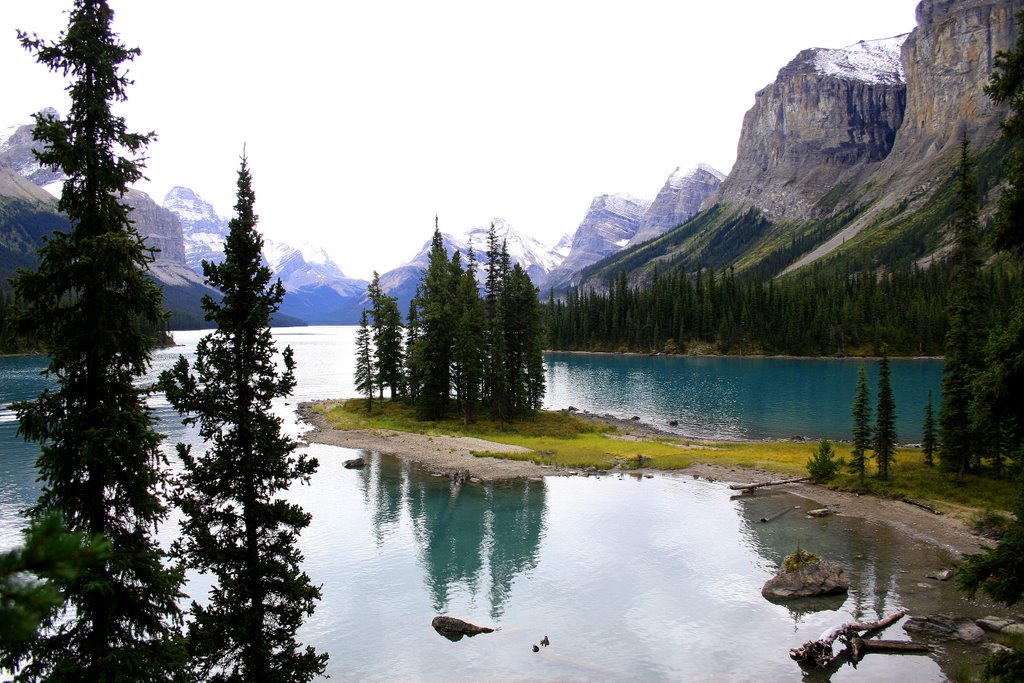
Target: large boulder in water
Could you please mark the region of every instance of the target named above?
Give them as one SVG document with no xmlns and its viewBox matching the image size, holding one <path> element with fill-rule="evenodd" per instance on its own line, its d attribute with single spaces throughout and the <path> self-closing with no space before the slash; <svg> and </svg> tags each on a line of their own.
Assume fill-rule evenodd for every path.
<svg viewBox="0 0 1024 683">
<path fill-rule="evenodd" d="M 457 618 L 446 616 L 437 616 L 433 618 L 431 625 L 439 634 L 453 641 L 458 641 L 464 636 L 472 637 L 481 633 L 492 633 L 495 629 L 476 625 Z"/>
<path fill-rule="evenodd" d="M 780 570 L 778 574 L 766 582 L 761 592 L 765 598 L 783 600 L 787 599 L 844 593 L 848 591 L 849 582 L 842 567 L 838 563 L 817 559 L 793 571 Z"/>
</svg>

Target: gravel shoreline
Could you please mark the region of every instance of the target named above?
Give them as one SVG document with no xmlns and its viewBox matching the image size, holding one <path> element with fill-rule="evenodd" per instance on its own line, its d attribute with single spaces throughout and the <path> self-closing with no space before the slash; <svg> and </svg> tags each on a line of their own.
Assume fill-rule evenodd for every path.
<svg viewBox="0 0 1024 683">
<path fill-rule="evenodd" d="M 326 400 L 300 403 L 297 410 L 300 419 L 312 427 L 301 438 L 307 442 L 380 452 L 420 463 L 430 471 L 443 476 L 460 476 L 483 482 L 517 479 L 537 479 L 547 476 L 565 476 L 580 473 L 571 469 L 538 465 L 532 462 L 474 456 L 472 451 L 505 452 L 529 452 L 525 448 L 468 437 L 433 436 L 387 430 L 337 430 L 330 427 L 323 415 L 313 410 L 314 406 L 332 407 L 340 401 Z M 903 502 L 830 490 L 810 483 L 786 484 L 788 491 L 827 507 L 835 514 L 882 521 L 910 536 L 958 555 L 978 552 L 987 541 L 975 535 L 963 521 L 951 515 L 937 515 Z M 632 474 L 694 477 L 722 483 L 759 483 L 781 478 L 778 473 L 755 469 L 723 466 L 707 463 L 696 463 L 686 469 L 670 472 L 655 470 L 631 470 Z M 597 423 L 615 426 L 621 438 L 642 439 L 679 436 L 639 422 L 574 410 L 574 415 Z"/>
</svg>

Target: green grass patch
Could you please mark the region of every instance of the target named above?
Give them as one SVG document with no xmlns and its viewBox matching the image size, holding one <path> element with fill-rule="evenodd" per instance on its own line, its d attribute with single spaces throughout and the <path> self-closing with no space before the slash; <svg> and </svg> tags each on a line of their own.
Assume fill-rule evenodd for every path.
<svg viewBox="0 0 1024 683">
<path fill-rule="evenodd" d="M 527 461 L 570 468 L 633 469 L 640 467 L 665 470 L 682 469 L 699 462 L 737 469 L 754 468 L 777 472 L 781 477 L 807 476 L 806 466 L 818 442 L 771 441 L 767 442 L 715 442 L 668 437 L 651 440 L 637 440 L 615 430 L 562 412 L 541 411 L 534 417 L 502 425 L 485 417 L 465 426 L 459 418 L 430 422 L 416 421 L 413 407 L 398 401 L 374 401 L 372 414 L 365 413 L 365 399 L 348 399 L 326 410 L 319 408 L 335 429 L 385 429 L 432 435 L 468 436 L 529 448 L 531 453 L 494 453 L 482 451 L 475 455 Z M 913 448 L 898 449 L 890 470 L 890 481 L 882 482 L 875 477 L 875 464 L 871 460 L 864 488 L 856 476 L 848 473 L 845 463 L 850 461 L 850 443 L 833 443 L 837 459 L 843 463 L 840 474 L 829 482 L 828 488 L 898 499 L 907 498 L 929 504 L 944 512 L 970 519 L 1014 508 L 1014 482 L 968 474 L 966 486 L 959 487 L 937 466 L 925 466 L 921 449 Z M 742 472 L 735 477 L 742 481 Z"/>
</svg>

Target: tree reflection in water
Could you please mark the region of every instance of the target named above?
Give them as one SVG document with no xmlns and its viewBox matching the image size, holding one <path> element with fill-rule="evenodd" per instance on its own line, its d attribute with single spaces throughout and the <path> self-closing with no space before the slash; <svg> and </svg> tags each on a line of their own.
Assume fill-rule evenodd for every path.
<svg viewBox="0 0 1024 683">
<path fill-rule="evenodd" d="M 536 567 L 546 523 L 546 490 L 544 481 L 519 481 L 495 483 L 455 483 L 448 479 L 430 475 L 417 466 L 395 458 L 364 452 L 367 465 L 360 473 L 362 494 L 372 514 L 373 532 L 379 546 L 401 522 L 403 506 L 411 522 L 418 549 L 419 561 L 425 570 L 425 579 L 435 612 L 445 614 L 453 591 L 461 588 L 474 595 L 486 589 L 492 618 L 501 617 L 517 576 Z"/>
</svg>

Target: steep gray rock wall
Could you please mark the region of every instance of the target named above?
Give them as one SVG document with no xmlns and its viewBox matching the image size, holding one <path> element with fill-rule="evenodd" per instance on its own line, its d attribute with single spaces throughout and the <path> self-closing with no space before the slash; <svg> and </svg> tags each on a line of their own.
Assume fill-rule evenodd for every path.
<svg viewBox="0 0 1024 683">
<path fill-rule="evenodd" d="M 879 218 L 880 213 L 901 202 L 908 212 L 924 206 L 951 171 L 959 150 L 960 135 L 966 132 L 976 153 L 997 139 L 1005 109 L 992 103 L 984 92 L 992 71 L 996 53 L 1014 48 L 1019 27 L 1014 16 L 1024 8 L 1024 0 L 922 0 L 917 9 L 918 25 L 902 46 L 902 59 L 907 79 L 907 101 L 903 124 L 898 131 L 890 153 L 866 180 L 873 189 L 862 200 L 869 208 L 854 221 L 828 240 L 789 266 L 786 272 L 808 265 L 840 248 Z"/>
<path fill-rule="evenodd" d="M 595 198 L 573 236 L 569 253 L 559 266 L 551 271 L 540 286 L 542 291 L 547 288 L 564 286 L 572 275 L 581 269 L 603 258 L 624 248 L 640 229 L 641 221 L 651 202 L 624 194 L 606 194 Z"/>
<path fill-rule="evenodd" d="M 638 230 L 626 246 L 632 246 L 654 238 L 683 224 L 700 210 L 702 203 L 718 189 L 725 176 L 714 168 L 705 164 L 700 164 L 693 168 L 683 172 L 679 167 L 671 174 L 658 194 L 642 216 Z"/>
<path fill-rule="evenodd" d="M 866 41 L 840 50 L 806 49 L 780 71 L 776 81 L 757 93 L 755 104 L 744 117 L 735 165 L 714 200 L 742 206 L 755 206 L 773 218 L 810 218 L 833 207 L 817 207 L 817 201 L 835 187 L 856 178 L 866 165 L 882 161 L 892 148 L 906 108 L 906 87 L 899 61 L 899 49 L 905 36 L 879 41 Z"/>
<path fill-rule="evenodd" d="M 186 266 L 184 241 L 180 222 L 175 214 L 159 205 L 147 194 L 138 190 L 130 189 L 124 198 L 126 204 L 133 208 L 130 217 L 136 228 L 146 239 L 146 245 L 160 249 L 156 256 L 157 264 L 172 264 Z"/>
</svg>

